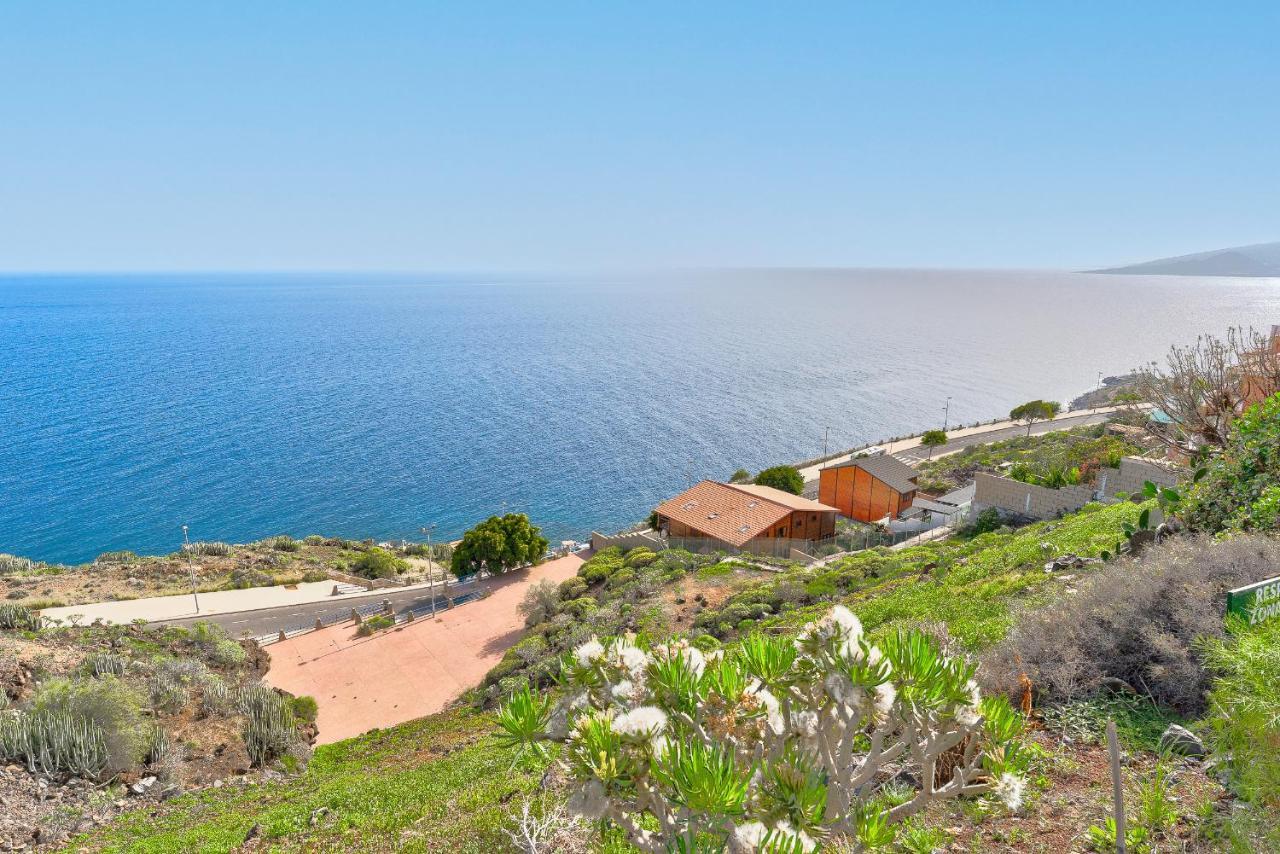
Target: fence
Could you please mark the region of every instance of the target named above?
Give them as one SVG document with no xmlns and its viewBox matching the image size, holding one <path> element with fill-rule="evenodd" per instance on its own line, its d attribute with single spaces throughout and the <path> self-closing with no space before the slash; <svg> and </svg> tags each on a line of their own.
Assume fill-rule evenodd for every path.
<svg viewBox="0 0 1280 854">
<path fill-rule="evenodd" d="M 319 617 L 312 623 L 304 625 L 293 625 L 272 633 L 248 638 L 257 642 L 259 646 L 265 646 L 357 618 L 357 622 L 369 617 L 381 614 L 391 617 L 394 625 L 410 622 L 420 617 L 431 615 L 482 598 L 487 594 L 485 590 L 477 588 L 455 596 L 443 596 L 437 599 L 434 605 L 429 604 L 395 613 L 387 613 L 391 606 L 389 601 L 385 600 L 360 607 Z M 473 577 L 467 581 L 454 583 L 453 589 L 474 584 L 477 580 Z"/>
</svg>

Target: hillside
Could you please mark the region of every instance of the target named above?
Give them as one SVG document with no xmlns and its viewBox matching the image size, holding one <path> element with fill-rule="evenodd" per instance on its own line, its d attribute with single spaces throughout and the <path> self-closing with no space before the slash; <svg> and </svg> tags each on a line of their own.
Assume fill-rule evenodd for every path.
<svg viewBox="0 0 1280 854">
<path fill-rule="evenodd" d="M 1223 276 L 1246 277 L 1271 277 L 1280 276 L 1280 242 L 1274 242 L 1221 249 L 1148 261 L 1134 264 L 1089 271 L 1098 273 L 1144 275 Z"/>
</svg>

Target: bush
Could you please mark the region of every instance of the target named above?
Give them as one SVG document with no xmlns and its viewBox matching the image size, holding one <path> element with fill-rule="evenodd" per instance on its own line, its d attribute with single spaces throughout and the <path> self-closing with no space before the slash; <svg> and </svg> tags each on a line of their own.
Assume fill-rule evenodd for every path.
<svg viewBox="0 0 1280 854">
<path fill-rule="evenodd" d="M 1197 646 L 1202 637 L 1222 637 L 1226 590 L 1269 577 L 1280 562 L 1280 542 L 1266 538 L 1242 536 L 1223 541 L 1198 538 L 1176 540 L 1148 552 L 1140 562 L 1127 561 L 1110 564 L 1071 597 L 1023 617 L 1000 644 L 988 653 L 982 673 L 989 686 L 1016 696 L 1021 692 L 1020 676 L 1024 673 L 1045 700 L 1064 701 L 1095 695 L 1111 679 L 1117 679 L 1167 707 L 1188 715 L 1202 710 L 1208 681 Z"/>
<path fill-rule="evenodd" d="M 207 678 L 208 672 L 202 662 L 190 660 L 168 659 L 158 663 L 148 684 L 151 706 L 158 710 L 175 713 L 183 709 L 191 699 L 194 688 Z"/>
<path fill-rule="evenodd" d="M 589 584 L 594 584 L 604 581 L 614 572 L 623 567 L 624 560 L 621 548 L 614 546 L 602 550 L 596 553 L 579 568 L 577 575 Z"/>
<path fill-rule="evenodd" d="M 1272 619 L 1253 627 L 1235 624 L 1230 638 L 1211 641 L 1206 646 L 1206 661 L 1214 676 L 1209 696 L 1209 713 L 1206 720 L 1210 748 L 1228 764 L 1235 787 L 1247 800 L 1261 804 L 1280 803 L 1280 619 Z"/>
<path fill-rule="evenodd" d="M 674 850 L 677 842 L 698 837 L 701 850 L 759 850 L 767 836 L 770 851 L 807 851 L 831 832 L 843 833 L 869 846 L 888 843 L 894 835 L 889 826 L 937 801 L 993 791 L 1012 808 L 1020 806 L 1026 760 L 1018 740 L 1022 720 L 1002 698 L 982 698 L 972 680 L 973 664 L 944 656 L 935 643 L 922 634 L 896 634 L 878 650 L 867 642 L 854 615 L 839 606 L 822 621 L 808 626 L 797 640 L 754 635 L 733 650 L 710 660 L 685 641 L 644 649 L 625 640 L 585 642 L 563 660 L 567 694 L 557 705 L 524 687 L 498 713 L 502 739 L 522 751 L 545 755 L 544 739 L 567 741 L 564 757 L 578 785 L 569 797 L 570 808 L 589 819 L 611 819 L 644 851 Z M 899 756 L 915 761 L 913 774 L 934 773 L 934 778 L 894 807 L 875 798 Z"/>
<path fill-rule="evenodd" d="M 395 623 L 394 617 L 378 614 L 363 619 L 357 632 L 358 636 L 370 636 L 378 631 L 393 627 Z"/>
<path fill-rule="evenodd" d="M 201 713 L 205 716 L 223 716 L 228 714 L 236 707 L 236 700 L 227 684 L 220 678 L 213 674 L 208 674 L 201 683 L 202 690 L 200 704 Z"/>
<path fill-rule="evenodd" d="M 520 613 L 525 619 L 526 626 L 536 625 L 554 616 L 559 606 L 560 596 L 559 586 L 549 579 L 541 579 L 528 587 L 518 607 Z"/>
<path fill-rule="evenodd" d="M 85 681 L 51 680 L 41 685 L 33 700 L 32 712 L 37 715 L 45 715 L 57 720 L 73 722 L 78 731 L 100 731 L 105 752 L 103 771 L 114 774 L 133 769 L 142 760 L 147 742 L 147 729 L 142 718 L 140 701 L 135 691 L 116 677 L 106 676 Z M 69 724 L 59 723 L 60 728 Z"/>
<path fill-rule="evenodd" d="M 589 596 L 582 597 L 564 602 L 561 607 L 561 612 L 579 618 L 584 617 L 597 610 L 599 606 L 596 600 Z"/>
<path fill-rule="evenodd" d="M 127 550 L 111 551 L 100 554 L 95 561 L 96 563 L 123 564 L 133 563 L 139 561 L 139 556 L 134 552 Z"/>
<path fill-rule="evenodd" d="M 0 629 L 35 631 L 41 629 L 41 618 L 26 606 L 10 603 L 0 603 Z"/>
<path fill-rule="evenodd" d="M 637 547 L 626 552 L 624 559 L 624 566 L 632 568 L 641 568 L 653 564 L 658 558 L 657 554 L 650 549 L 645 547 Z"/>
<path fill-rule="evenodd" d="M 262 545 L 274 550 L 284 552 L 296 552 L 300 551 L 302 547 L 302 543 L 292 538 L 291 536 L 282 534 L 267 538 L 261 541 Z"/>
<path fill-rule="evenodd" d="M 377 547 L 372 547 L 362 553 L 352 562 L 351 567 L 354 572 L 368 578 L 392 578 L 408 570 L 408 563 L 384 549 Z"/>
<path fill-rule="evenodd" d="M 755 476 L 754 484 L 766 486 L 797 495 L 802 494 L 804 487 L 804 479 L 798 470 L 791 466 L 781 465 L 765 469 Z"/>
<path fill-rule="evenodd" d="M 582 578 L 576 576 L 563 581 L 560 585 L 559 589 L 561 599 L 567 601 L 577 598 L 585 593 L 588 588 L 588 583 Z"/>
<path fill-rule="evenodd" d="M 326 545 L 326 539 L 322 536 L 313 534 L 304 537 L 303 542 L 305 545 L 315 547 Z"/>
<path fill-rule="evenodd" d="M 229 639 L 216 642 L 208 652 L 209 658 L 213 663 L 224 666 L 237 666 L 244 663 L 247 658 L 247 652 L 239 642 Z"/>
<path fill-rule="evenodd" d="M 318 704 L 314 697 L 305 695 L 294 697 L 290 702 L 290 709 L 294 716 L 299 720 L 305 723 L 314 723 L 318 715 Z"/>
<path fill-rule="evenodd" d="M 123 676 L 128 668 L 129 659 L 123 656 L 104 652 L 91 654 L 85 658 L 80 667 L 81 671 L 91 677 L 116 676 Z"/>
<path fill-rule="evenodd" d="M 230 586 L 235 589 L 244 589 L 271 585 L 274 581 L 272 576 L 259 570 L 251 568 L 237 568 L 232 570 L 230 577 Z"/>
<path fill-rule="evenodd" d="M 1191 529 L 1211 533 L 1222 531 L 1275 530 L 1280 527 L 1280 427 L 1280 393 L 1252 407 L 1233 423 L 1225 448 L 1205 468 L 1200 478 L 1190 491 L 1179 514 Z"/>
<path fill-rule="evenodd" d="M 303 575 L 301 580 L 305 583 L 310 583 L 321 582 L 329 580 L 329 575 L 326 571 L 319 569 L 309 569 Z"/>
</svg>

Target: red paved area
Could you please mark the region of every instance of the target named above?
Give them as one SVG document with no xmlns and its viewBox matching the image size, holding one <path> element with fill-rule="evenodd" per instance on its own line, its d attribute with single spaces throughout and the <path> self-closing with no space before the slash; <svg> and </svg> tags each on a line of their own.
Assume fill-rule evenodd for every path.
<svg viewBox="0 0 1280 854">
<path fill-rule="evenodd" d="M 441 711 L 465 690 L 476 685 L 523 633 L 523 621 L 517 608 L 529 584 L 546 577 L 557 583 L 575 575 L 584 557 L 571 555 L 489 581 L 490 596 L 440 613 L 436 618 L 421 618 L 367 638 L 358 637 L 353 623 L 345 623 L 267 646 L 272 662 L 266 681 L 292 694 L 314 696 L 319 704 L 319 743 L 329 743 Z"/>
</svg>

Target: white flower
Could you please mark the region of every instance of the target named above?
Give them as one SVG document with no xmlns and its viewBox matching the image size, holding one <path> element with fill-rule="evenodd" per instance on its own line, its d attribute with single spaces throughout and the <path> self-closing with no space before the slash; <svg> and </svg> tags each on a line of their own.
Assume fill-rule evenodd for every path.
<svg viewBox="0 0 1280 854">
<path fill-rule="evenodd" d="M 617 640 L 610 651 L 613 661 L 619 666 L 627 670 L 634 680 L 640 678 L 648 664 L 648 655 L 641 649 L 622 640 Z"/>
<path fill-rule="evenodd" d="M 859 705 L 863 698 L 862 692 L 856 688 L 848 677 L 841 673 L 831 673 L 824 681 L 824 686 L 828 694 L 839 703 L 846 705 L 855 706 Z"/>
<path fill-rule="evenodd" d="M 768 832 L 767 828 L 762 823 L 754 821 L 735 827 L 732 840 L 732 850 L 744 854 L 755 854 L 763 843 Z"/>
<path fill-rule="evenodd" d="M 992 791 L 1005 805 L 1011 811 L 1016 812 L 1022 806 L 1025 786 L 1025 779 L 1006 772 L 993 784 Z"/>
<path fill-rule="evenodd" d="M 681 653 L 696 677 L 700 678 L 705 670 L 706 661 L 702 652 L 694 646 L 689 646 L 682 649 Z"/>
<path fill-rule="evenodd" d="M 620 715 L 612 721 L 612 729 L 621 735 L 639 738 L 651 738 L 661 733 L 667 725 L 667 714 L 658 708 L 653 706 L 642 706 L 630 710 Z"/>
<path fill-rule="evenodd" d="M 862 626 L 859 619 L 847 608 L 841 605 L 836 605 L 826 619 L 830 622 L 840 627 L 844 636 L 855 641 L 862 636 Z"/>
<path fill-rule="evenodd" d="M 796 732 L 804 738 L 812 738 L 817 735 L 819 719 L 817 712 L 805 710 L 792 715 L 793 725 Z"/>
<path fill-rule="evenodd" d="M 579 664 L 583 666 L 588 666 L 603 656 L 606 651 L 603 646 L 594 635 L 591 639 L 578 646 L 574 651 L 574 655 Z"/>
<path fill-rule="evenodd" d="M 612 686 L 611 691 L 611 695 L 617 700 L 630 699 L 635 690 L 634 683 L 629 680 L 623 680 Z"/>
<path fill-rule="evenodd" d="M 892 683 L 886 682 L 876 687 L 874 704 L 876 712 L 881 716 L 887 716 L 891 710 L 896 700 L 896 689 Z"/>
<path fill-rule="evenodd" d="M 573 792 L 568 799 L 567 806 L 570 812 L 591 820 L 602 818 L 607 808 L 608 804 L 603 785 L 599 780 L 592 779 Z"/>
<path fill-rule="evenodd" d="M 780 736 L 785 730 L 785 722 L 780 710 L 780 703 L 771 692 L 764 688 L 760 688 L 755 691 L 756 696 L 764 706 L 767 712 L 766 719 L 771 731 Z"/>
</svg>

